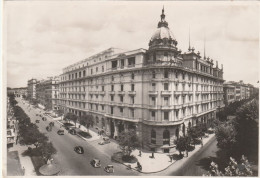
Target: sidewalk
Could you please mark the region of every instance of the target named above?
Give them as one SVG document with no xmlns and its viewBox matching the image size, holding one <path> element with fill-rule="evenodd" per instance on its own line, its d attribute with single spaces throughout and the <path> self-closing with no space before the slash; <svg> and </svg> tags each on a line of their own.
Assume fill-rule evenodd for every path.
<svg viewBox="0 0 260 178">
<path fill-rule="evenodd" d="M 9 147 L 9 151 L 17 151 L 19 156 L 22 169 L 24 168 L 24 176 L 37 176 L 36 172 L 35 172 L 33 164 L 30 157 L 28 156 L 23 156 L 22 154 L 26 149 L 27 151 L 27 147 L 26 146 L 22 146 L 19 144 L 14 144 L 14 146 L 10 148 Z"/>
<path fill-rule="evenodd" d="M 188 161 L 190 157 L 191 157 L 200 150 L 201 146 L 202 145 L 196 145 L 194 150 L 190 152 L 189 153 L 188 157 L 184 156 L 182 159 L 178 160 L 173 160 L 171 163 L 169 155 L 169 153 L 154 153 L 154 158 L 150 158 L 150 157 L 152 154 L 152 152 L 142 152 L 141 157 L 139 155 L 139 150 L 135 150 L 131 153 L 138 159 L 139 162 L 142 166 L 142 171 L 139 172 L 146 173 L 155 173 L 160 172 L 168 168 L 172 165 L 175 165 L 171 167 L 172 172 L 173 171 L 177 170 L 184 164 Z M 214 137 L 214 134 L 210 134 L 209 137 L 203 139 L 203 145 L 205 145 L 210 139 Z M 137 163 L 124 163 L 125 166 L 131 165 L 131 168 L 135 170 L 136 170 L 135 167 L 137 167 Z M 179 152 L 177 150 L 176 153 L 171 153 L 171 155 L 174 154 L 179 154 Z"/>
</svg>

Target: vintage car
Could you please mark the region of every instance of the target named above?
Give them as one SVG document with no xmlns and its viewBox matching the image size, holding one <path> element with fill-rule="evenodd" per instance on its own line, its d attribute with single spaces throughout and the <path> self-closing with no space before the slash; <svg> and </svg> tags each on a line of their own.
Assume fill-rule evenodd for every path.
<svg viewBox="0 0 260 178">
<path fill-rule="evenodd" d="M 58 135 L 64 135 L 64 131 L 65 130 L 61 129 L 57 131 Z"/>
<path fill-rule="evenodd" d="M 76 130 L 74 129 L 70 129 L 69 132 L 70 134 L 75 135 L 76 135 Z"/>
<path fill-rule="evenodd" d="M 79 146 L 76 146 L 74 149 L 75 152 L 79 154 L 83 154 L 84 152 L 84 151 L 83 147 Z"/>
<path fill-rule="evenodd" d="M 39 121 L 37 118 L 36 123 L 40 123 L 40 119 Z"/>
<path fill-rule="evenodd" d="M 100 168 L 101 167 L 101 163 L 100 160 L 96 159 L 92 159 L 90 162 L 91 165 L 96 168 Z"/>
<path fill-rule="evenodd" d="M 48 119 L 46 117 L 42 117 L 42 120 L 45 121 Z"/>
<path fill-rule="evenodd" d="M 103 169 L 108 173 L 114 173 L 114 169 L 113 165 L 108 165 Z"/>
<path fill-rule="evenodd" d="M 102 145 L 110 143 L 110 141 L 109 137 L 103 137 L 102 141 L 99 142 L 100 145 Z"/>
</svg>

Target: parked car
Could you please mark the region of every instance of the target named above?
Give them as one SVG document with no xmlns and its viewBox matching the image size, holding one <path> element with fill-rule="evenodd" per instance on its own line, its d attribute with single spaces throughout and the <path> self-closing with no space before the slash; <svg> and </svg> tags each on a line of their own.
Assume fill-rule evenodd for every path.
<svg viewBox="0 0 260 178">
<path fill-rule="evenodd" d="M 36 123 L 40 123 L 40 120 L 36 120 Z"/>
<path fill-rule="evenodd" d="M 76 130 L 74 129 L 70 129 L 69 132 L 70 134 L 75 135 L 76 135 Z"/>
<path fill-rule="evenodd" d="M 109 137 L 103 137 L 102 141 L 99 142 L 100 145 L 102 145 L 110 143 L 110 141 Z"/>
<path fill-rule="evenodd" d="M 50 126 L 54 126 L 54 122 L 50 122 L 49 125 Z"/>
<path fill-rule="evenodd" d="M 114 169 L 113 165 L 108 165 L 103 169 L 108 173 L 114 173 Z"/>
<path fill-rule="evenodd" d="M 100 168 L 101 167 L 101 163 L 100 160 L 96 159 L 92 159 L 90 162 L 91 165 L 96 168 Z"/>
<path fill-rule="evenodd" d="M 65 130 L 61 129 L 56 132 L 60 135 L 64 135 L 64 131 Z"/>
<path fill-rule="evenodd" d="M 76 146 L 74 149 L 74 151 L 78 153 L 79 154 L 83 154 L 84 152 L 84 151 L 83 147 L 79 146 Z"/>
<path fill-rule="evenodd" d="M 45 121 L 48 119 L 46 117 L 42 117 L 42 120 Z"/>
</svg>

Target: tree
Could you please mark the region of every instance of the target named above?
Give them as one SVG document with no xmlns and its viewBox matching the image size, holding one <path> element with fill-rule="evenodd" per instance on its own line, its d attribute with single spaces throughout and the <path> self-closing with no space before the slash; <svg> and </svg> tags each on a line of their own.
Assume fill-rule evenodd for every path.
<svg viewBox="0 0 260 178">
<path fill-rule="evenodd" d="M 133 129 L 129 129 L 131 130 L 121 132 L 120 135 L 119 140 L 119 144 L 121 151 L 122 149 L 123 155 L 130 156 L 133 150 L 134 150 L 140 146 L 140 142 L 139 141 L 135 130 Z"/>
<path fill-rule="evenodd" d="M 76 123 L 78 119 L 78 116 L 74 114 L 71 115 L 71 120 L 74 121 L 75 126 L 76 128 Z"/>
<path fill-rule="evenodd" d="M 67 121 L 69 121 L 70 122 L 74 116 L 74 114 L 69 112 L 70 113 L 68 113 L 64 116 L 64 120 Z"/>
<path fill-rule="evenodd" d="M 251 168 L 251 166 L 247 159 L 243 154 L 242 157 L 240 161 L 240 163 L 237 163 L 235 159 L 231 157 L 230 158 L 229 166 L 227 166 L 224 170 L 224 172 L 221 171 L 216 163 L 212 162 L 211 161 L 210 170 L 207 175 L 208 176 L 253 176 L 253 172 Z"/>
<path fill-rule="evenodd" d="M 176 145 L 176 149 L 179 151 L 179 155 L 182 155 L 183 150 L 184 151 L 188 151 L 188 149 L 190 142 L 190 138 L 186 136 L 187 137 L 181 137 L 175 140 L 174 143 Z"/>
<path fill-rule="evenodd" d="M 64 110 L 60 108 L 57 110 L 56 111 L 59 117 L 60 116 L 61 116 L 61 118 L 64 113 Z"/>
<path fill-rule="evenodd" d="M 57 151 L 53 145 L 52 142 L 45 142 L 38 148 L 43 158 L 44 158 L 46 162 L 47 164 L 47 162 L 52 156 L 52 155 L 57 153 Z"/>
<path fill-rule="evenodd" d="M 215 130 L 216 136 L 217 142 L 218 140 L 217 146 L 221 149 L 225 150 L 229 152 L 233 152 L 232 151 L 236 142 L 235 135 L 236 137 L 236 131 L 232 123 L 233 122 L 225 122 L 227 123 L 223 123 L 217 126 Z"/>
<path fill-rule="evenodd" d="M 80 124 L 81 124 L 87 127 L 89 133 L 89 127 L 92 126 L 93 128 L 94 121 L 93 120 L 93 116 L 91 115 L 84 115 L 80 117 Z"/>
<path fill-rule="evenodd" d="M 48 141 L 48 139 L 44 134 L 40 133 L 37 127 L 38 126 L 32 126 L 36 124 L 32 124 L 32 123 L 28 126 L 21 126 L 19 129 L 20 143 L 23 145 L 31 145 L 33 144 L 36 148 L 43 143 Z"/>
</svg>

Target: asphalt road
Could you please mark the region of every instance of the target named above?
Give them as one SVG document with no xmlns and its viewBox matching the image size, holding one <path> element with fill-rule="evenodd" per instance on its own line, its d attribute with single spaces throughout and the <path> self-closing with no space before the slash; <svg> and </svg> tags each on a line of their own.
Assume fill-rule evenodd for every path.
<svg viewBox="0 0 260 178">
<path fill-rule="evenodd" d="M 216 157 L 216 153 L 218 150 L 217 145 L 217 141 L 215 137 L 214 137 L 206 144 L 185 163 L 184 164 L 181 168 L 176 171 L 171 170 L 171 167 L 174 167 L 174 164 L 170 167 L 164 171 L 154 174 L 155 175 L 160 176 L 164 175 L 171 176 L 202 176 L 202 175 L 207 173 L 206 166 L 207 168 L 212 160 L 211 159 L 212 157 Z"/>
<path fill-rule="evenodd" d="M 110 176 L 117 175 L 128 175 L 134 176 L 140 173 L 130 170 L 126 169 L 126 167 L 120 164 L 111 161 L 111 155 L 107 154 L 101 152 L 86 141 L 75 135 L 70 134 L 65 130 L 65 135 L 58 135 L 57 132 L 60 128 L 60 125 L 56 122 L 51 132 L 47 132 L 46 127 L 52 119 L 47 116 L 47 121 L 42 121 L 40 117 L 35 114 L 39 113 L 39 109 L 35 109 L 31 107 L 31 109 L 28 108 L 28 104 L 22 104 L 21 99 L 17 99 L 19 105 L 27 114 L 31 118 L 31 122 L 35 122 L 36 119 L 40 119 L 40 123 L 37 124 L 39 128 L 40 132 L 45 133 L 53 144 L 57 151 L 57 154 L 54 155 L 54 162 L 60 165 L 62 170 L 58 175 L 112 175 Z M 94 158 L 97 158 L 101 160 L 101 168 L 95 168 L 90 165 L 90 161 Z M 104 167 L 110 164 L 114 165 L 115 172 L 112 174 L 107 173 L 104 171 Z M 77 154 L 74 150 L 74 146 L 82 146 L 84 149 L 84 154 Z"/>
</svg>

